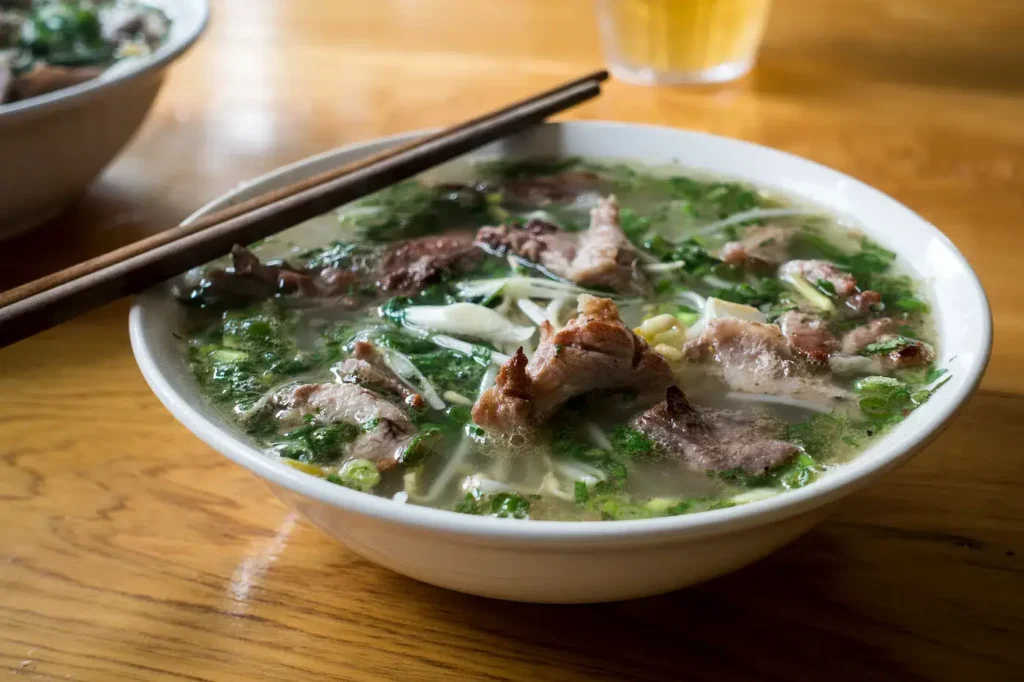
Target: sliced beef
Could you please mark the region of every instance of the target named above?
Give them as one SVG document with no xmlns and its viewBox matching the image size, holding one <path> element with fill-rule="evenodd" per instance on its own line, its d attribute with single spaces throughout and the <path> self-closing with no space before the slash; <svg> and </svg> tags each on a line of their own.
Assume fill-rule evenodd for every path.
<svg viewBox="0 0 1024 682">
<path fill-rule="evenodd" d="M 15 12 L 5 11 L 3 3 L 0 3 L 0 50 L 5 50 L 11 48 L 16 47 L 19 41 L 21 29 L 23 21 L 22 15 Z"/>
<path fill-rule="evenodd" d="M 376 420 L 375 426 L 363 433 L 349 445 L 345 453 L 349 456 L 369 459 L 375 462 L 380 471 L 391 469 L 399 462 L 405 447 L 416 433 L 416 429 L 405 412 L 385 398 L 362 386 L 352 383 L 325 383 L 321 384 L 302 384 L 284 389 L 273 396 L 269 402 L 270 407 L 285 411 L 281 416 L 285 421 L 294 421 L 306 415 L 314 415 L 318 421 L 328 424 L 344 422 L 361 427 L 372 420 Z"/>
<path fill-rule="evenodd" d="M 748 228 L 741 240 L 727 243 L 721 250 L 721 259 L 725 262 L 731 264 L 748 264 L 756 266 L 777 266 L 785 261 L 795 233 L 795 229 L 769 225 L 756 225 Z"/>
<path fill-rule="evenodd" d="M 331 368 L 341 382 L 357 384 L 386 396 L 394 397 L 417 409 L 422 408 L 425 404 L 423 398 L 399 379 L 385 363 L 378 348 L 371 343 L 359 340 L 355 345 L 352 357 Z"/>
<path fill-rule="evenodd" d="M 528 361 L 520 349 L 502 369 L 495 386 L 484 392 L 473 407 L 473 421 L 486 428 L 504 432 L 526 429 L 542 424 L 570 399 L 595 392 L 635 392 L 639 406 L 656 402 L 673 379 L 666 361 L 620 321 L 617 308 L 611 300 L 582 295 L 579 300 L 579 315 L 556 333 L 546 322 L 542 327 L 541 341 L 534 356 Z"/>
<path fill-rule="evenodd" d="M 793 310 L 785 313 L 779 317 L 778 322 L 783 335 L 789 343 L 792 349 L 808 360 L 815 363 L 825 363 L 832 354 L 838 350 L 839 344 L 829 328 L 827 322 L 809 314 Z"/>
<path fill-rule="evenodd" d="M 934 358 L 934 350 L 923 341 L 906 337 L 894 332 L 897 324 L 890 318 L 879 318 L 852 330 L 843 337 L 841 348 L 844 356 L 855 357 L 865 353 L 869 346 L 876 344 L 884 348 L 881 352 L 867 354 L 867 360 L 872 365 L 868 365 L 863 361 L 859 361 L 865 370 L 881 374 L 900 368 L 919 366 L 929 364 Z M 843 362 L 838 367 L 843 368 Z"/>
<path fill-rule="evenodd" d="M 229 306 L 250 304 L 276 295 L 293 295 L 316 299 L 330 298 L 334 304 L 344 307 L 356 307 L 365 302 L 367 296 L 412 295 L 440 279 L 444 272 L 463 272 L 477 266 L 486 254 L 474 244 L 473 232 L 454 232 L 402 241 L 388 245 L 373 257 L 360 257 L 347 267 L 331 267 L 300 269 L 285 263 L 262 263 L 254 253 L 236 244 L 231 251 L 233 266 L 206 272 L 201 283 L 192 285 L 181 297 L 216 301 Z"/>
<path fill-rule="evenodd" d="M 102 37 L 109 43 L 117 43 L 128 40 L 141 40 L 151 47 L 155 47 L 167 32 L 169 28 L 167 20 L 161 13 L 148 11 L 135 7 L 116 7 L 100 14 Z"/>
<path fill-rule="evenodd" d="M 476 241 L 495 253 L 510 253 L 542 266 L 557 274 L 567 272 L 575 255 L 577 236 L 564 231 L 554 224 L 538 219 L 532 219 L 522 226 L 507 224 L 495 227 L 482 227 L 476 235 Z"/>
<path fill-rule="evenodd" d="M 892 319 L 887 317 L 873 320 L 846 333 L 843 337 L 841 345 L 841 350 L 844 355 L 857 355 L 866 347 L 882 336 L 890 333 L 897 327 Z"/>
<path fill-rule="evenodd" d="M 104 69 L 100 67 L 87 66 L 73 67 L 53 66 L 40 62 L 36 62 L 32 69 L 16 77 L 11 88 L 11 98 L 15 100 L 23 100 L 42 95 L 78 84 L 95 78 L 102 74 Z"/>
<path fill-rule="evenodd" d="M 750 413 L 727 410 L 712 410 L 696 407 L 689 403 L 680 389 L 671 385 L 666 391 L 665 399 L 633 420 L 632 425 L 652 439 L 667 452 L 681 459 L 695 469 L 708 472 L 722 472 L 740 470 L 751 475 L 761 475 L 787 462 L 800 451 L 799 447 L 782 439 L 786 429 L 782 422 Z"/>
<path fill-rule="evenodd" d="M 277 295 L 300 295 L 313 298 L 334 297 L 339 305 L 346 307 L 359 306 L 359 298 L 348 294 L 359 281 L 358 273 L 329 269 L 319 272 L 294 269 L 286 263 L 276 264 L 264 264 L 248 249 L 235 244 L 231 253 L 233 263 L 231 267 L 212 270 L 206 273 L 200 282 L 179 296 L 187 299 L 200 298 L 206 302 L 214 301 L 223 306 L 240 306 L 249 305 Z"/>
<path fill-rule="evenodd" d="M 527 178 L 508 180 L 500 184 L 506 198 L 518 203 L 533 205 L 547 205 L 553 203 L 562 203 L 574 200 L 578 195 L 589 192 L 597 192 L 601 184 L 600 178 L 596 174 L 584 171 L 562 173 L 552 176 Z"/>
<path fill-rule="evenodd" d="M 696 363 L 714 363 L 726 383 L 735 390 L 743 392 L 790 396 L 806 400 L 827 401 L 843 396 L 843 391 L 829 384 L 824 377 L 816 375 L 789 342 L 778 326 L 732 318 L 719 318 L 710 321 L 699 337 L 684 346 L 684 354 L 689 361 Z"/>
<path fill-rule="evenodd" d="M 479 265 L 485 256 L 484 252 L 475 245 L 475 236 L 473 232 L 456 231 L 444 234 L 407 240 L 390 245 L 383 255 L 377 275 L 383 291 L 391 292 L 414 293 L 439 280 L 442 272 L 465 272 Z"/>
<path fill-rule="evenodd" d="M 882 302 L 882 297 L 880 293 L 871 290 L 867 290 L 856 293 L 845 300 L 845 305 L 847 309 L 848 313 L 851 317 L 862 317 L 867 315 L 873 310 L 878 308 Z"/>
<path fill-rule="evenodd" d="M 843 270 L 833 263 L 825 260 L 793 260 L 781 265 L 778 274 L 783 278 L 801 276 L 812 286 L 818 286 L 818 282 L 826 282 L 834 288 L 834 297 L 844 305 L 848 315 L 852 317 L 862 316 L 871 312 L 873 307 L 881 303 L 881 296 L 878 292 L 860 289 L 856 279 L 852 274 Z"/>
<path fill-rule="evenodd" d="M 851 273 L 842 270 L 833 263 L 823 260 L 793 260 L 785 263 L 779 270 L 780 277 L 802 276 L 805 280 L 815 287 L 820 280 L 831 284 L 837 297 L 844 299 L 857 293 L 857 282 Z"/>
<path fill-rule="evenodd" d="M 646 284 L 637 267 L 638 254 L 620 227 L 617 199 L 610 195 L 591 211 L 591 222 L 588 229 L 579 233 L 568 233 L 549 223 L 533 220 L 522 227 L 506 225 L 482 228 L 477 235 L 477 241 L 491 250 L 501 253 L 509 252 L 538 264 L 554 275 L 570 280 L 582 286 L 607 288 L 620 293 L 638 294 L 646 290 Z"/>
<path fill-rule="evenodd" d="M 14 79 L 13 71 L 8 60 L 0 56 L 0 104 L 7 103 L 11 98 L 11 92 Z"/>
</svg>

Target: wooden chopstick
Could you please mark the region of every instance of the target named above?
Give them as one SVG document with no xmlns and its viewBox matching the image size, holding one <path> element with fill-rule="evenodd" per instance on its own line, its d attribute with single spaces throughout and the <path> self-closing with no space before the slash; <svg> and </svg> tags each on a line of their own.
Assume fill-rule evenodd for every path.
<svg viewBox="0 0 1024 682">
<path fill-rule="evenodd" d="M 554 114 L 599 95 L 601 82 L 607 79 L 607 71 L 598 71 L 511 105 L 400 146 L 252 198 L 188 224 L 182 224 L 0 294 L 0 348 L 130 294 L 136 293 L 178 274 L 228 253 L 234 244 L 248 244 L 271 235 L 537 123 Z"/>
</svg>

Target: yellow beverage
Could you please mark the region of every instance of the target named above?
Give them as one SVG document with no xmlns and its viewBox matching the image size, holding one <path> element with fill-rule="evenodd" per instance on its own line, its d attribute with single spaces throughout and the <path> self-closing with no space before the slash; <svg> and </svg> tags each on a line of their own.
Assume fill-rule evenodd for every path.
<svg viewBox="0 0 1024 682">
<path fill-rule="evenodd" d="M 602 34 L 613 73 L 627 80 L 649 83 L 674 82 L 710 82 L 728 80 L 744 74 L 753 64 L 770 9 L 771 0 L 597 0 Z"/>
</svg>

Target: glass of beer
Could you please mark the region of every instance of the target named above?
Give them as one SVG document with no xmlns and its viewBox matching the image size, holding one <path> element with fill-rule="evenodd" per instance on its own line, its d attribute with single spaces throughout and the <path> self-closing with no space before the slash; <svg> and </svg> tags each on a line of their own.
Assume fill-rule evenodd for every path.
<svg viewBox="0 0 1024 682">
<path fill-rule="evenodd" d="M 600 30 L 611 72 L 621 80 L 643 84 L 713 83 L 731 80 L 746 74 L 754 64 L 769 13 L 771 0 L 596 0 Z"/>
</svg>

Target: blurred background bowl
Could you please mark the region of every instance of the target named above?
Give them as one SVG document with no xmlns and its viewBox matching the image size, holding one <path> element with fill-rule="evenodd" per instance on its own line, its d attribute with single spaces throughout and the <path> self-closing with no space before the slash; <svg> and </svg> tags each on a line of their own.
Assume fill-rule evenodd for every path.
<svg viewBox="0 0 1024 682">
<path fill-rule="evenodd" d="M 0 239 L 25 231 L 58 215 L 74 201 L 131 139 L 144 120 L 161 87 L 167 67 L 195 42 L 207 25 L 209 6 L 207 0 L 150 0 L 149 4 L 162 8 L 172 20 L 170 33 L 163 45 L 146 57 L 119 62 L 95 79 L 41 96 L 0 106 Z"/>
</svg>

